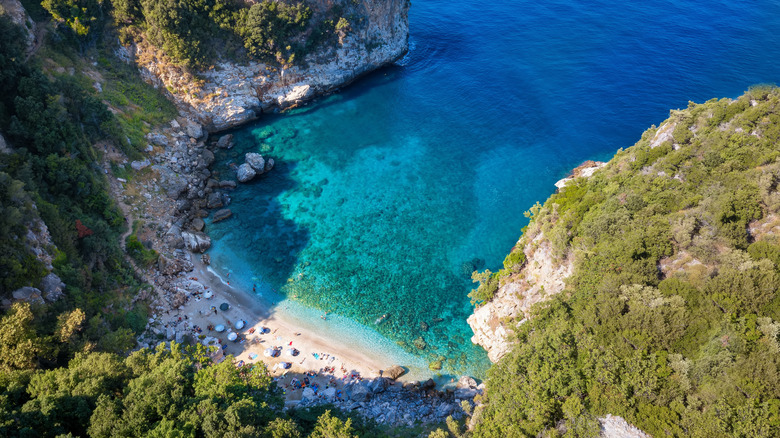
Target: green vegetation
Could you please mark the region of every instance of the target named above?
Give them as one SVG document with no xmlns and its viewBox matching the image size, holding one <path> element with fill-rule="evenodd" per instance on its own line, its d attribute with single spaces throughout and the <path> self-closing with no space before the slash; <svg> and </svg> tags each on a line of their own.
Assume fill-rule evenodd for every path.
<svg viewBox="0 0 780 438">
<path fill-rule="evenodd" d="M 650 147 L 656 128 L 650 129 L 635 146 L 619 152 L 609 165 L 590 178 L 577 180 L 532 210 L 533 218 L 526 235 L 537 236 L 541 231 L 554 248 L 554 257 L 574 257 L 574 271 L 563 294 L 535 308 L 534 318 L 516 328 L 516 348 L 491 369 L 485 404 L 473 436 L 592 436 L 597 429 L 595 419 L 608 414 L 619 415 L 654 436 L 705 437 L 738 436 L 780 436 L 780 235 L 776 232 L 780 203 L 777 186 L 780 179 L 780 89 L 762 87 L 752 89 L 737 100 L 714 100 L 671 113 L 672 141 Z M 507 265 L 521 264 L 510 254 Z"/>
<path fill-rule="evenodd" d="M 198 68 L 209 67 L 222 57 L 235 61 L 243 61 L 252 59 L 284 65 L 292 64 L 323 43 L 334 43 L 339 32 L 345 32 L 350 25 L 345 18 L 338 19 L 344 8 L 339 2 L 332 3 L 323 10 L 319 8 L 314 9 L 305 3 L 265 0 L 253 3 L 246 3 L 229 0 L 179 0 L 174 2 L 159 0 L 115 0 L 113 4 L 112 14 L 123 41 L 127 43 L 146 39 L 165 53 L 177 65 Z M 349 2 L 344 3 L 350 7 L 355 7 Z"/>
<path fill-rule="evenodd" d="M 151 246 L 150 242 L 141 242 L 137 235 L 141 224 L 140 221 L 135 221 L 133 225 L 133 233 L 127 236 L 126 241 L 126 251 L 141 267 L 146 268 L 150 266 L 157 261 L 159 255 Z"/>
<path fill-rule="evenodd" d="M 16 371 L 0 373 L 0 435 L 7 437 L 38 436 L 147 437 L 254 437 L 297 438 L 305 436 L 323 438 L 383 435 L 375 426 L 323 409 L 293 411 L 288 415 L 280 413 L 283 403 L 281 390 L 276 387 L 263 364 L 236 367 L 231 358 L 213 366 L 203 346 L 186 347 L 173 343 L 168 349 L 161 344 L 153 351 L 145 349 L 134 352 L 125 358 L 109 353 L 78 353 L 66 366 L 46 371 Z"/>
</svg>

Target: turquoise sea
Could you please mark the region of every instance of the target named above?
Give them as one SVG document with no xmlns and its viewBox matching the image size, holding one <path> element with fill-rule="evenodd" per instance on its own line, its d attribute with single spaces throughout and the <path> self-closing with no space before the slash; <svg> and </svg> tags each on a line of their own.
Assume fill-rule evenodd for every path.
<svg viewBox="0 0 780 438">
<path fill-rule="evenodd" d="M 309 319 L 328 312 L 334 335 L 347 326 L 374 348 L 424 369 L 428 363 L 442 360 L 443 373 L 467 373 L 482 377 L 488 364 L 485 352 L 471 344 L 466 318 L 472 310 L 468 297 L 473 269 L 498 269 L 527 222 L 522 213 L 554 192 L 553 183 L 586 159 L 609 159 L 618 148 L 631 146 L 646 128 L 665 119 L 670 109 L 716 97 L 736 97 L 753 84 L 778 82 L 780 71 L 780 2 L 668 1 L 619 2 L 558 0 L 539 2 L 498 0 L 493 2 L 423 0 L 412 4 L 410 52 L 401 62 L 366 76 L 337 94 L 285 114 L 269 116 L 234 131 L 237 147 L 219 154 L 214 170 L 226 178 L 233 175 L 229 164 L 243 162 L 244 152 L 256 151 L 277 161 L 274 171 L 232 192 L 234 218 L 207 227 L 214 243 L 211 255 L 216 272 L 232 274 L 233 284 L 265 295 Z"/>
</svg>

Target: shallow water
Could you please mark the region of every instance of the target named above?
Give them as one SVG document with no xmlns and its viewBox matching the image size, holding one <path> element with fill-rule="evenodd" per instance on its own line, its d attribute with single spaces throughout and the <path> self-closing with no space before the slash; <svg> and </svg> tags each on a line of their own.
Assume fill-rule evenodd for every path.
<svg viewBox="0 0 780 438">
<path fill-rule="evenodd" d="M 626 4 L 599 1 L 491 2 L 415 1 L 411 11 L 410 53 L 402 62 L 365 77 L 342 92 L 301 109 L 269 117 L 235 131 L 237 147 L 219 154 L 214 170 L 231 178 L 230 163 L 243 163 L 243 152 L 256 151 L 277 161 L 275 170 L 232 193 L 234 218 L 208 227 L 214 243 L 211 253 L 216 269 L 232 270 L 245 289 L 255 284 L 262 293 L 274 291 L 301 305 L 342 316 L 382 335 L 371 345 L 386 350 L 412 352 L 424 364 L 442 360 L 443 372 L 483 375 L 488 363 L 484 352 L 470 343 L 471 332 L 464 319 L 472 312 L 467 294 L 471 287 L 470 274 L 473 269 L 498 269 L 527 222 L 522 213 L 537 201 L 543 202 L 554 190 L 553 183 L 585 159 L 607 159 L 619 148 L 632 145 L 646 128 L 665 119 L 669 110 L 714 97 L 736 97 L 752 84 L 777 82 L 780 54 L 780 6 L 775 2 L 649 1 Z"/>
</svg>

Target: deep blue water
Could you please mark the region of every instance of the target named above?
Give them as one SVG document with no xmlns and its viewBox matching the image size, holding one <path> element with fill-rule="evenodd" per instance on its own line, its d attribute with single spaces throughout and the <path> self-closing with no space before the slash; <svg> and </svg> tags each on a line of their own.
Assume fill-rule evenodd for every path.
<svg viewBox="0 0 780 438">
<path fill-rule="evenodd" d="M 607 159 L 619 148 L 631 146 L 646 128 L 665 119 L 669 110 L 716 97 L 736 97 L 753 84 L 777 82 L 780 75 L 780 2 L 686 1 L 545 1 L 415 1 L 411 10 L 410 54 L 400 63 L 367 76 L 340 93 L 289 113 L 268 117 L 236 131 L 237 147 L 220 155 L 215 171 L 230 177 L 230 162 L 243 163 L 243 152 L 257 151 L 276 160 L 277 166 L 270 174 L 233 192 L 234 219 L 208 226 L 215 243 L 212 255 L 216 269 L 225 271 L 244 266 L 237 276 L 267 292 L 270 288 L 304 305 L 344 316 L 380 333 L 393 344 L 420 357 L 424 363 L 443 359 L 444 371 L 481 375 L 487 363 L 484 351 L 470 344 L 471 331 L 464 321 L 471 311 L 467 294 L 471 286 L 469 274 L 475 267 L 495 270 L 517 240 L 526 221 L 522 213 L 552 193 L 553 183 L 585 159 Z M 387 312 L 390 318 L 376 325 L 377 318 Z"/>
</svg>

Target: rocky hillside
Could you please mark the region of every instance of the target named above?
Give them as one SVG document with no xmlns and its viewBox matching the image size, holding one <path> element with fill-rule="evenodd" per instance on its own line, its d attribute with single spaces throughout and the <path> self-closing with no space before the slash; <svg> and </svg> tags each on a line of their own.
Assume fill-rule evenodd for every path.
<svg viewBox="0 0 780 438">
<path fill-rule="evenodd" d="M 479 306 L 469 321 L 475 331 L 474 341 L 486 347 L 495 363 L 491 372 L 475 436 L 591 436 L 597 434 L 605 414 L 619 415 L 652 436 L 778 436 L 780 397 L 780 235 L 780 90 L 758 86 L 737 99 L 714 100 L 671 112 L 669 119 L 645 132 L 638 144 L 619 152 L 604 168 L 571 179 L 544 203 L 530 209 L 531 223 L 499 273 L 475 276 L 482 284 L 472 295 Z"/>
<path fill-rule="evenodd" d="M 193 72 L 172 62 L 160 49 L 144 41 L 127 47 L 123 56 L 136 62 L 147 80 L 167 89 L 179 109 L 198 120 L 210 130 L 221 130 L 244 123 L 255 118 L 262 112 L 291 107 L 346 85 L 359 76 L 400 59 L 408 50 L 408 12 L 410 5 L 409 0 L 386 0 L 380 1 L 360 0 L 353 3 L 357 22 L 343 34 L 336 45 L 325 45 L 307 55 L 303 61 L 290 65 L 252 61 L 244 63 L 220 61 L 211 69 Z"/>
</svg>

